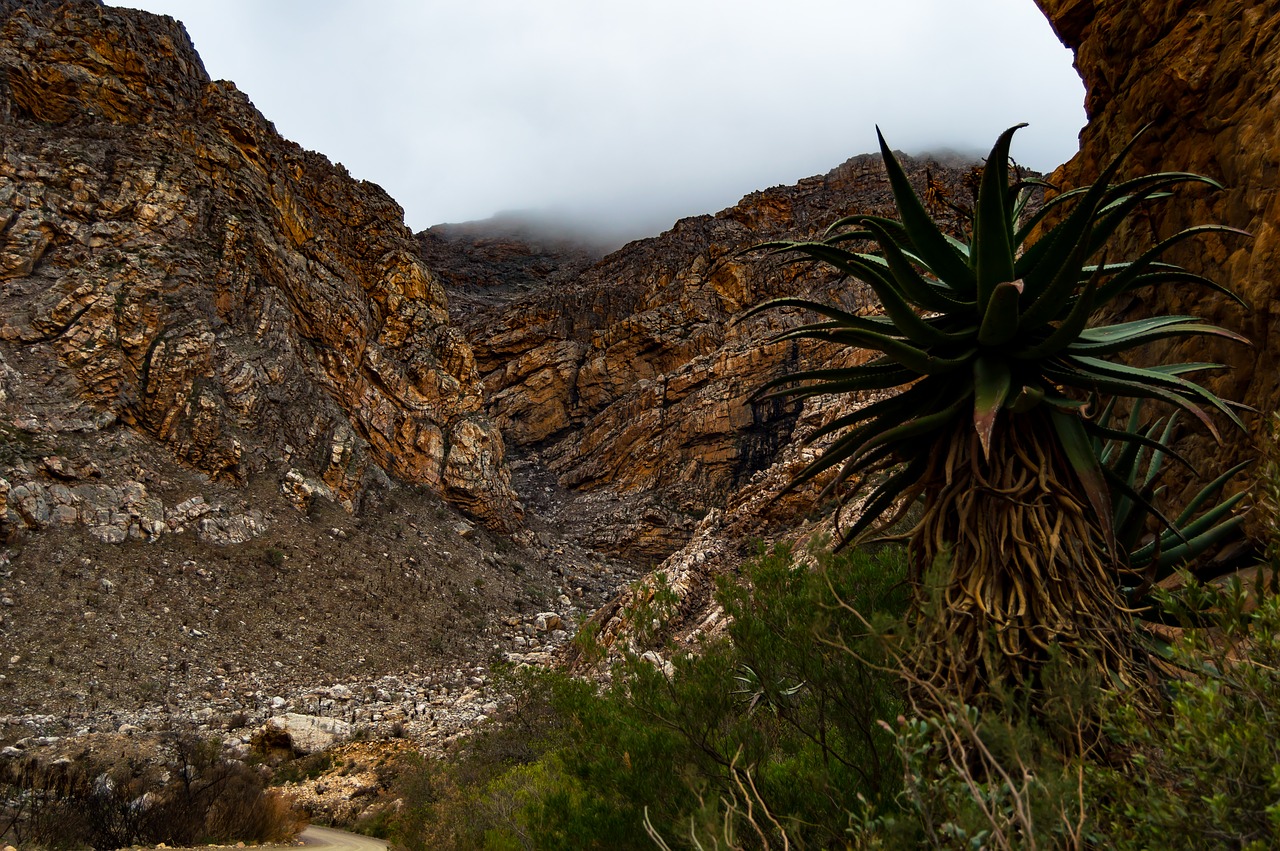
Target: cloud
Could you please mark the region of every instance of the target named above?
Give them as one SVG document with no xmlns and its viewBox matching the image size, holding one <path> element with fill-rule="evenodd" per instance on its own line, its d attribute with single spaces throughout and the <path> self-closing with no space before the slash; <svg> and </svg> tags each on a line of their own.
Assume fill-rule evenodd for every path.
<svg viewBox="0 0 1280 851">
<path fill-rule="evenodd" d="M 1015 143 L 1015 157 L 1033 167 L 1048 170 L 1073 155 L 1083 118 L 1083 90 L 1070 59 L 1031 0 L 901 0 L 893 5 L 871 0 L 653 0 L 628 4 L 581 0 L 506 0 L 357 2 L 300 0 L 133 0 L 135 5 L 183 19 L 212 76 L 233 80 L 287 137 L 345 164 L 355 176 L 380 183 L 404 206 L 411 227 L 486 217 L 501 210 L 551 208 L 586 217 L 613 216 L 623 228 L 655 229 L 681 216 L 719 210 L 748 192 L 823 172 L 875 146 L 874 127 L 878 122 L 896 148 L 910 151 L 928 148 L 986 149 L 1002 129 L 1020 121 L 1032 122 Z"/>
</svg>

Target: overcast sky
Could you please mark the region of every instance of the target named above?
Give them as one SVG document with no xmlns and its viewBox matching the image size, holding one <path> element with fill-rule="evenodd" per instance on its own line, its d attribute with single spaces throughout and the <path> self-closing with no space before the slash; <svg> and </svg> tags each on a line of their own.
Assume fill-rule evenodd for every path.
<svg viewBox="0 0 1280 851">
<path fill-rule="evenodd" d="M 503 211 L 543 210 L 639 235 L 662 231 L 682 216 L 718 211 L 752 191 L 826 172 L 853 155 L 874 150 L 877 122 L 895 148 L 911 152 L 947 148 L 984 154 L 1000 131 L 1023 120 L 1032 124 L 1015 138 L 1014 157 L 1034 169 L 1049 170 L 1073 155 L 1084 119 L 1082 86 L 1064 49 L 1031 0 L 440 0 L 131 0 L 121 3 L 183 20 L 211 76 L 234 81 L 284 136 L 345 165 L 354 176 L 381 184 L 403 207 L 414 231 L 438 223 L 481 219 Z"/>
</svg>

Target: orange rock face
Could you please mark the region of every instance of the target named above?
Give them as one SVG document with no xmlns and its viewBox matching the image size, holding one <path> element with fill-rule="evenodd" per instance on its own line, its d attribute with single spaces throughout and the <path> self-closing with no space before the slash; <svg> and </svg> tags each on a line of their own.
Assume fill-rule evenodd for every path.
<svg viewBox="0 0 1280 851">
<path fill-rule="evenodd" d="M 521 518 L 503 461 L 503 438 L 483 412 L 480 376 L 466 338 L 449 323 L 444 290 L 419 259 L 400 207 L 377 186 L 354 180 L 338 165 L 282 139 L 233 84 L 210 81 L 183 28 L 171 19 L 81 1 L 0 6 L 0 357 L 16 362 L 47 351 L 103 416 L 103 428 L 119 421 L 156 437 L 186 462 L 216 478 L 241 481 L 255 472 L 289 466 L 321 480 L 339 500 L 355 501 L 384 471 L 405 481 L 425 484 L 499 529 L 513 529 Z"/>
<path fill-rule="evenodd" d="M 1139 293 L 1123 310 L 1139 315 L 1158 311 L 1201 316 L 1249 336 L 1254 348 L 1194 340 L 1175 349 L 1176 360 L 1224 362 L 1232 369 L 1209 382 L 1218 392 L 1251 405 L 1264 415 L 1280 409 L 1280 321 L 1275 295 L 1280 284 L 1280 147 L 1275 128 L 1280 116 L 1280 21 L 1273 4 L 1251 0 L 1160 0 L 1128 4 L 1070 0 L 1036 0 L 1065 44 L 1076 52 L 1076 65 L 1086 86 L 1087 127 L 1081 133 L 1081 151 L 1050 179 L 1065 186 L 1087 182 L 1143 127 L 1149 124 L 1127 161 L 1127 172 L 1192 171 L 1213 177 L 1225 186 L 1224 192 L 1196 191 L 1157 207 L 1122 238 L 1128 257 L 1191 224 L 1220 223 L 1251 232 L 1252 238 L 1212 234 L 1187 241 L 1167 254 L 1168 259 L 1225 284 L 1251 304 L 1247 310 L 1206 289 L 1179 284 Z M 1228 452 L 1216 452 L 1203 440 L 1198 454 L 1212 454 L 1221 461 L 1249 454 L 1248 440 L 1224 431 Z"/>
<path fill-rule="evenodd" d="M 860 156 L 825 175 L 746 196 L 740 204 L 718 214 L 685 219 L 660 236 L 634 242 L 589 266 L 579 255 L 568 258 L 565 269 L 539 272 L 532 251 L 517 264 L 515 243 L 497 236 L 422 234 L 423 260 L 447 279 L 457 321 L 467 334 L 484 378 L 487 408 L 511 445 L 534 454 L 558 476 L 560 486 L 601 496 L 604 509 L 583 534 L 597 548 L 647 558 L 664 557 L 687 541 L 707 513 L 731 505 L 736 491 L 774 463 L 796 425 L 800 407 L 752 398 L 764 381 L 814 363 L 808 350 L 791 342 L 770 342 L 773 334 L 796 323 L 800 316 L 771 313 L 741 322 L 744 312 L 770 296 L 804 295 L 855 310 L 868 309 L 873 300 L 863 284 L 744 251 L 765 240 L 816 238 L 836 220 L 855 211 L 890 214 L 895 210 L 879 156 Z M 907 159 L 908 168 L 922 186 L 927 172 L 963 201 L 967 168 Z"/>
</svg>

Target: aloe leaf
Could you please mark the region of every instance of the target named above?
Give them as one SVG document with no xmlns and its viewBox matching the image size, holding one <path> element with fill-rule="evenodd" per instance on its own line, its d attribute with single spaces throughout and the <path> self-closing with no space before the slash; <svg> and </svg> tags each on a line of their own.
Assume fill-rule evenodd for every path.
<svg viewBox="0 0 1280 851">
<path fill-rule="evenodd" d="M 1074 253 L 1047 280 L 1039 284 L 1033 283 L 1036 269 L 1030 270 L 1021 278 L 1024 282 L 1026 306 L 1023 311 L 1021 322 L 1023 328 L 1028 330 L 1035 329 L 1059 317 L 1071 304 L 1071 297 L 1081 285 L 1082 266 L 1087 256 L 1085 245 L 1082 241 L 1076 245 Z"/>
<path fill-rule="evenodd" d="M 1108 204 L 1127 196 L 1144 191 L 1153 185 L 1167 186 L 1185 182 L 1205 184 L 1216 190 L 1220 190 L 1224 188 L 1221 183 L 1207 176 L 1191 172 L 1158 172 L 1138 176 L 1123 181 L 1110 187 Z"/>
<path fill-rule="evenodd" d="M 935 432 L 953 423 L 965 400 L 961 399 L 938 411 L 918 416 L 868 438 L 854 453 L 855 457 L 893 443 Z"/>
<path fill-rule="evenodd" d="M 866 224 L 868 229 L 876 233 L 884 256 L 883 260 L 904 295 L 926 310 L 935 311 L 954 311 L 964 303 L 954 299 L 945 297 L 928 284 L 915 270 L 903 252 L 899 247 L 877 222 L 868 218 Z"/>
<path fill-rule="evenodd" d="M 1187 458 L 1169 445 L 1169 438 L 1172 432 L 1172 417 L 1161 438 L 1153 438 L 1150 432 L 1146 434 L 1125 430 L 1115 429 L 1083 419 L 1085 429 L 1095 438 L 1095 449 L 1099 439 L 1109 441 L 1107 451 L 1098 453 L 1101 461 L 1118 470 L 1118 462 L 1110 463 L 1115 456 L 1111 450 L 1117 446 L 1123 447 L 1128 444 L 1137 444 L 1152 451 L 1152 457 L 1149 463 L 1148 473 L 1143 482 L 1144 487 L 1153 481 L 1164 457 L 1172 458 L 1184 466 L 1194 475 L 1198 475 L 1197 469 Z"/>
<path fill-rule="evenodd" d="M 870 286 L 880 301 L 885 314 L 906 338 L 919 346 L 935 346 L 960 339 L 939 331 L 920 317 L 908 299 L 913 295 L 923 295 L 929 299 L 933 294 L 903 258 L 899 264 L 890 258 L 889 269 L 870 258 L 822 243 L 795 243 L 787 251 L 801 252 L 860 278 Z M 888 257 L 893 258 L 895 248 L 890 241 L 882 247 Z M 905 288 L 903 278 L 913 278 Z"/>
<path fill-rule="evenodd" d="M 902 222 L 910 237 L 913 248 L 935 274 L 961 292 L 976 292 L 976 279 L 965 258 L 950 245 L 927 211 L 912 187 L 904 171 L 877 126 L 877 134 L 884 163 Z"/>
<path fill-rule="evenodd" d="M 1098 209 L 1102 204 L 1110 188 L 1109 182 L 1141 134 L 1141 130 L 1107 166 L 1097 180 L 1087 188 L 1070 213 L 1037 242 L 1035 251 L 1028 249 L 1015 264 L 1015 276 L 1026 281 L 1029 296 L 1037 300 L 1050 289 L 1056 293 L 1055 300 L 1061 300 L 1069 290 L 1064 291 L 1063 277 L 1074 277 L 1074 270 L 1078 270 L 1089 257 L 1089 235 Z"/>
<path fill-rule="evenodd" d="M 999 283 L 1014 280 L 1014 253 L 1012 220 L 1007 206 L 1009 149 L 1014 133 L 1026 124 L 1019 124 L 1004 131 L 998 138 L 987 159 L 980 185 L 974 219 L 973 260 L 976 260 L 977 300 L 979 309 L 985 312 L 991 295 Z"/>
<path fill-rule="evenodd" d="M 1125 219 L 1136 209 L 1145 203 L 1173 195 L 1163 190 L 1179 183 L 1200 182 L 1221 190 L 1221 185 L 1209 178 L 1195 174 L 1179 172 L 1166 172 L 1137 177 L 1112 187 L 1099 210 L 1091 238 L 1091 252 L 1100 249 Z"/>
<path fill-rule="evenodd" d="M 831 380 L 752 396 L 753 400 L 761 402 L 779 399 L 788 399 L 796 401 L 817 396 L 890 389 L 910 382 L 919 376 L 904 370 L 902 374 L 893 376 L 884 374 L 863 375 L 837 380 Z"/>
<path fill-rule="evenodd" d="M 1111 526 L 1112 513 L 1109 493 L 1104 476 L 1105 472 L 1094 453 L 1079 417 L 1050 408 L 1051 420 L 1068 461 L 1074 471 L 1084 493 L 1102 526 L 1109 545 L 1114 552 L 1115 546 L 1114 531 Z"/>
<path fill-rule="evenodd" d="M 990 461 L 990 453 L 991 441 L 997 414 L 1004 404 L 1010 390 L 1011 376 L 1008 361 L 1004 358 L 981 356 L 974 362 L 974 411 L 973 418 L 983 451 L 984 460 Z"/>
<path fill-rule="evenodd" d="M 1118 336 L 1109 341 L 1096 343 L 1079 341 L 1070 345 L 1069 350 L 1073 355 L 1095 356 L 1113 354 L 1153 342 L 1183 336 L 1213 336 L 1249 345 L 1250 341 L 1241 335 L 1215 325 L 1190 323 L 1170 326 L 1145 332 L 1137 332 L 1124 336 Z"/>
<path fill-rule="evenodd" d="M 875 366 L 866 364 L 852 367 L 804 371 L 780 376 L 766 382 L 753 393 L 751 398 L 757 402 L 772 398 L 782 398 L 799 394 L 812 395 L 810 389 L 838 384 L 850 384 L 849 390 L 888 389 L 914 380 L 917 375 L 896 364 L 889 363 Z M 772 392 L 777 388 L 790 383 L 798 386 Z"/>
<path fill-rule="evenodd" d="M 802 445 L 809 445 L 831 434 L 843 431 L 867 420 L 883 419 L 887 422 L 900 421 L 908 415 L 915 400 L 904 394 L 881 400 L 836 418 L 817 429 L 803 440 Z"/>
<path fill-rule="evenodd" d="M 1015 233 L 1014 242 L 1015 246 L 1023 245 L 1034 229 L 1052 212 L 1058 207 L 1080 198 L 1088 192 L 1089 186 L 1084 186 L 1061 192 L 1046 200 L 1029 218 L 1024 221 Z M 1042 238 L 1026 248 L 1023 256 L 1032 255 L 1026 262 L 1032 265 L 1037 261 L 1036 257 L 1048 250 L 1048 242 Z M 1045 184 L 1050 188 L 1058 188 Z M 1018 266 L 1023 261 L 1019 259 Z"/>
<path fill-rule="evenodd" d="M 1137 398 L 1155 399 L 1166 402 L 1191 414 L 1204 425 L 1220 441 L 1216 427 L 1204 411 L 1183 396 L 1147 382 L 1113 377 L 1075 369 L 1046 366 L 1043 373 L 1049 380 L 1070 387 Z"/>
<path fill-rule="evenodd" d="M 922 477 L 927 461 L 927 457 L 921 456 L 914 459 L 903 468 L 875 487 L 864 503 L 858 517 L 848 531 L 842 534 L 837 550 L 858 539 L 861 534 L 869 529 L 884 512 L 915 485 Z"/>
<path fill-rule="evenodd" d="M 1142 507 L 1144 511 L 1156 517 L 1159 522 L 1167 528 L 1172 528 L 1172 523 L 1156 505 L 1149 499 L 1147 495 L 1139 492 L 1109 469 L 1101 466 L 1103 476 L 1111 489 L 1119 492 L 1121 496 Z"/>
<path fill-rule="evenodd" d="M 1171 444 L 1177 424 L 1177 411 L 1174 411 L 1169 417 L 1158 440 L 1161 445 L 1161 450 L 1154 452 L 1148 467 L 1146 479 L 1144 485 L 1153 483 L 1160 474 L 1166 457 L 1171 457 L 1183 464 L 1198 478 L 1199 474 L 1198 470 L 1172 448 Z M 1148 437 L 1160 426 L 1159 419 L 1152 427 Z"/>
<path fill-rule="evenodd" d="M 1023 283 L 1019 281 L 1006 281 L 997 285 L 988 299 L 978 334 L 978 343 L 985 347 L 1001 346 L 1009 342 L 1019 333 L 1019 302 L 1023 289 Z"/>
<path fill-rule="evenodd" d="M 1248 308 L 1248 303 L 1236 293 L 1207 277 L 1193 273 L 1179 267 L 1174 267 L 1157 271 L 1143 272 L 1127 277 L 1122 285 L 1116 285 L 1114 279 L 1104 286 L 1104 302 L 1122 294 L 1144 287 L 1176 282 L 1197 284 L 1227 297 L 1243 307 Z"/>
<path fill-rule="evenodd" d="M 1172 573 L 1172 569 L 1182 562 L 1193 559 L 1212 548 L 1232 538 L 1243 524 L 1245 518 L 1237 516 L 1181 544 L 1162 552 L 1155 562 L 1161 579 Z M 1149 563 L 1152 559 L 1148 557 L 1145 563 Z"/>
<path fill-rule="evenodd" d="M 1020 360 L 1037 360 L 1057 355 L 1075 341 L 1085 329 L 1096 302 L 1097 282 L 1096 276 L 1087 282 L 1084 290 L 1077 299 L 1071 310 L 1058 326 L 1042 342 L 1016 352 L 1014 356 Z M 1029 332 L 1035 329 L 1034 319 L 1027 316 L 1031 313 L 1030 308 L 1023 318 L 1023 329 Z"/>
<path fill-rule="evenodd" d="M 1046 394 L 1043 388 L 1034 384 L 1023 384 L 1017 393 L 1005 403 L 1011 413 L 1018 414 L 1027 413 L 1041 403 L 1045 398 Z"/>
<path fill-rule="evenodd" d="M 1190 500 L 1176 521 L 1180 525 L 1185 523 L 1209 500 L 1214 498 L 1230 479 L 1248 467 L 1252 462 L 1246 461 L 1237 464 L 1220 475 L 1200 490 L 1194 498 Z"/>
<path fill-rule="evenodd" d="M 1131 554 L 1131 566 L 1144 566 L 1155 558 L 1163 565 L 1171 565 L 1183 560 L 1193 558 L 1224 537 L 1227 530 L 1236 528 L 1245 518 L 1230 515 L 1246 494 L 1240 493 L 1229 498 L 1189 524 L 1182 526 L 1167 522 L 1168 531 L 1161 536 L 1161 543 L 1169 543 L 1177 539 L 1182 543 L 1160 550 L 1157 557 L 1157 542 L 1153 541 Z"/>
<path fill-rule="evenodd" d="M 1103 290 L 1104 301 L 1127 291 L 1136 285 L 1132 282 L 1167 250 L 1174 245 L 1193 236 L 1206 233 L 1229 233 L 1251 237 L 1249 232 L 1223 225 L 1201 225 L 1186 228 L 1156 244 L 1130 263 L 1128 268 L 1107 283 Z"/>
<path fill-rule="evenodd" d="M 966 365 L 973 353 L 972 348 L 952 357 L 936 356 L 901 340 L 885 335 L 851 329 L 833 329 L 829 331 L 792 335 L 878 350 L 900 362 L 904 366 L 921 375 L 941 374 L 952 371 Z"/>
<path fill-rule="evenodd" d="M 782 297 L 766 301 L 742 314 L 739 321 L 763 311 L 784 308 L 796 308 L 809 311 L 829 318 L 849 327 L 867 328 L 865 330 L 880 331 L 893 327 L 884 318 L 861 316 L 851 313 L 840 308 L 811 300 L 797 297 Z M 882 326 L 878 328 L 870 327 L 873 325 Z"/>
<path fill-rule="evenodd" d="M 1197 322 L 1201 320 L 1197 317 L 1184 315 L 1167 315 L 1147 318 L 1104 326 L 1096 326 L 1088 328 L 1081 332 L 1080 337 L 1082 341 L 1093 343 L 1103 343 L 1126 336 L 1131 333 L 1139 333 L 1157 329 L 1165 326 L 1188 322 Z"/>
<path fill-rule="evenodd" d="M 1159 385 L 1188 397 L 1197 398 L 1218 409 L 1243 431 L 1247 431 L 1246 427 L 1232 409 L 1219 397 L 1200 385 L 1182 378 L 1167 369 L 1134 367 L 1118 363 L 1085 356 L 1074 355 L 1069 359 L 1091 373 L 1137 381 L 1144 381 Z M 1212 431 L 1217 438 L 1216 429 Z"/>
</svg>

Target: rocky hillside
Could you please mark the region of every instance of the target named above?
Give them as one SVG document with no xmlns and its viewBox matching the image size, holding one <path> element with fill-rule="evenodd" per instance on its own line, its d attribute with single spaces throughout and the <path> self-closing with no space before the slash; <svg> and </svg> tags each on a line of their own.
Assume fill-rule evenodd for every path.
<svg viewBox="0 0 1280 851">
<path fill-rule="evenodd" d="M 0 738 L 209 719 L 256 720 L 285 708 L 340 714 L 356 724 L 399 716 L 425 736 L 445 711 L 465 726 L 491 701 L 482 669 L 494 662 L 536 661 L 630 577 L 629 568 L 565 542 L 542 520 L 524 515 L 508 474 L 501 434 L 483 409 L 481 376 L 463 334 L 449 320 L 444 288 L 422 263 L 399 206 L 377 186 L 352 179 L 342 167 L 285 140 L 230 82 L 210 81 L 182 25 L 170 19 L 84 0 L 0 2 L 0 540 Z"/>
<path fill-rule="evenodd" d="M 396 480 L 426 485 L 498 530 L 517 529 L 521 513 L 503 464 L 502 436 L 484 414 L 479 376 L 467 341 L 449 322 L 443 289 L 419 261 L 400 207 L 375 185 L 353 180 L 342 167 L 284 140 L 232 83 L 210 81 L 182 26 L 172 19 L 76 0 L 0 5 L 0 367 L 7 403 L 23 410 L 4 437 L 10 444 L 38 434 L 138 431 L 210 478 L 240 484 L 259 474 L 274 478 L 302 507 L 318 492 L 352 508 Z M 115 537 L 113 513 L 142 512 L 124 531 L 149 538 L 162 533 L 174 507 L 143 498 L 97 501 L 74 490 L 71 499 L 49 489 L 61 477 L 38 470 L 1 470 L 0 498 L 13 489 L 0 511 L 9 527 L 77 522 Z"/>
<path fill-rule="evenodd" d="M 773 464 L 795 425 L 798 410 L 750 398 L 763 381 L 796 367 L 802 354 L 794 343 L 770 344 L 769 337 L 796 318 L 774 315 L 737 323 L 747 309 L 773 296 L 805 294 L 858 310 L 869 308 L 868 290 L 822 272 L 786 265 L 746 251 L 763 240 L 814 238 L 841 217 L 856 211 L 889 214 L 894 208 L 879 156 L 854 157 L 828 174 L 753 194 L 718 214 L 684 219 L 660 236 L 631 243 L 584 269 L 582 253 L 540 254 L 541 266 L 515 248 L 519 240 L 427 232 L 419 235 L 423 261 L 445 281 L 457 321 L 469 339 L 483 380 L 487 409 L 522 466 L 545 468 L 561 486 L 581 495 L 561 520 L 593 546 L 642 558 L 663 558 L 682 546 L 709 511 L 726 508 L 735 492 Z M 922 192 L 930 183 L 940 213 L 968 198 L 969 165 L 905 159 Z"/>
<path fill-rule="evenodd" d="M 732 210 L 682 221 L 668 233 L 609 253 L 516 220 L 436 228 L 415 238 L 385 192 L 283 139 L 231 83 L 210 80 L 180 23 L 86 0 L 0 4 L 0 535 L 0 663 L 0 730 L 112 730 L 181 718 L 229 723 L 291 709 L 339 715 L 357 723 L 404 721 L 415 734 L 449 736 L 499 698 L 484 672 L 490 663 L 537 663 L 633 577 L 636 557 L 653 562 L 685 546 L 699 528 L 716 529 L 737 542 L 790 524 L 811 505 L 811 493 L 776 507 L 759 499 L 781 446 L 824 414 L 752 404 L 750 394 L 765 378 L 798 361 L 795 347 L 764 342 L 796 316 L 732 321 L 768 295 L 805 292 L 864 306 L 860 289 L 739 253 L 762 239 L 815 235 L 843 212 L 889 208 L 878 159 L 858 157 L 825 176 L 751 195 Z M 915 177 L 951 199 L 965 198 L 965 169 L 913 162 Z"/>
<path fill-rule="evenodd" d="M 1251 232 L 1253 239 L 1232 235 L 1207 235 L 1180 245 L 1167 258 L 1223 283 L 1250 302 L 1245 310 L 1208 290 L 1180 285 L 1139 294 L 1128 308 L 1143 314 L 1157 311 L 1200 316 L 1249 336 L 1255 345 L 1250 348 L 1197 339 L 1182 343 L 1178 359 L 1216 361 L 1232 367 L 1212 385 L 1228 397 L 1246 402 L 1265 415 L 1280 409 L 1280 322 L 1275 297 L 1280 276 L 1280 207 L 1276 176 L 1280 144 L 1274 131 L 1280 87 L 1280 21 L 1273 4 L 1251 0 L 1157 0 L 1136 4 L 1105 4 L 1079 0 L 1036 0 L 1064 43 L 1075 51 L 1075 64 L 1085 84 L 1088 123 L 1081 135 L 1081 151 L 1051 178 L 1068 186 L 1090 178 L 1146 125 L 1128 160 L 1129 173 L 1171 170 L 1199 172 L 1220 180 L 1226 190 L 1202 193 L 1156 210 L 1130 232 L 1126 248 L 1132 253 L 1191 224 L 1222 223 Z M 1202 438 L 1196 452 L 1226 462 L 1252 454 L 1247 441 L 1227 434 L 1227 452 L 1214 452 Z M 1264 439 L 1263 418 L 1254 418 L 1255 438 Z"/>
</svg>

